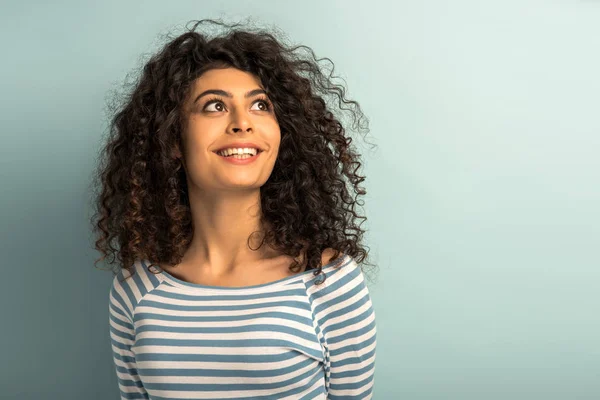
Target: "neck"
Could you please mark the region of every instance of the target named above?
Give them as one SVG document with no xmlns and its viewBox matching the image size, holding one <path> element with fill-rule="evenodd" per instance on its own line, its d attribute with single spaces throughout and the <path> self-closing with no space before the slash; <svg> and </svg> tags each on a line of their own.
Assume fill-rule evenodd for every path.
<svg viewBox="0 0 600 400">
<path fill-rule="evenodd" d="M 216 278 L 232 274 L 242 266 L 254 263 L 273 256 L 273 250 L 263 245 L 257 250 L 251 250 L 258 248 L 261 242 L 264 229 L 261 225 L 260 188 L 254 190 L 245 190 L 221 192 L 208 194 L 198 190 L 190 191 L 190 202 L 193 224 L 193 239 L 182 260 L 182 264 L 193 265 L 195 269 L 204 275 Z"/>
</svg>

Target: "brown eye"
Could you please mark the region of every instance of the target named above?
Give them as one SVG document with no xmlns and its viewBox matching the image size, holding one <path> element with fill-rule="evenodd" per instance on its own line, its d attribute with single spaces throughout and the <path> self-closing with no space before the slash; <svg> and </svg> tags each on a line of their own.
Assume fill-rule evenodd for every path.
<svg viewBox="0 0 600 400">
<path fill-rule="evenodd" d="M 224 107 L 224 105 L 221 99 L 216 98 L 214 99 L 210 99 L 205 105 L 203 109 L 205 111 L 207 111 L 207 108 L 210 105 L 215 104 L 215 106 L 219 106 L 222 108 Z M 215 110 L 218 111 L 223 111 L 223 109 L 219 109 Z M 209 110 L 208 111 L 212 112 L 214 111 Z"/>
<path fill-rule="evenodd" d="M 261 103 L 263 104 L 263 108 L 259 110 L 261 111 L 270 111 L 272 107 L 270 102 L 266 99 L 263 98 L 256 101 L 255 104 L 259 104 Z"/>
<path fill-rule="evenodd" d="M 224 101 L 220 98 L 212 98 L 207 101 L 204 106 L 203 111 L 214 112 L 219 112 L 224 111 Z M 263 107 L 258 109 L 258 111 L 264 111 L 268 112 L 272 110 L 272 106 L 269 100 L 265 98 L 262 98 L 255 101 L 254 104 L 263 103 Z M 208 110 L 207 108 L 214 103 L 216 107 L 221 107 L 214 110 Z"/>
</svg>

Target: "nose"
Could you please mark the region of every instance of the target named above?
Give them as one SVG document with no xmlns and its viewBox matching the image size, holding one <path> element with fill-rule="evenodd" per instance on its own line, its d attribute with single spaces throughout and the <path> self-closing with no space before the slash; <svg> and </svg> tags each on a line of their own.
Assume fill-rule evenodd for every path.
<svg viewBox="0 0 600 400">
<path fill-rule="evenodd" d="M 237 133 L 241 131 L 249 131 L 253 129 L 251 120 L 249 116 L 243 112 L 240 111 L 231 113 L 233 117 L 230 126 L 230 132 Z"/>
<path fill-rule="evenodd" d="M 248 120 L 249 119 L 245 118 L 244 119 L 240 119 L 232 122 L 230 125 L 230 130 L 234 133 L 239 133 L 240 131 L 244 131 L 248 132 L 252 130 L 253 130 L 252 125 Z"/>
</svg>

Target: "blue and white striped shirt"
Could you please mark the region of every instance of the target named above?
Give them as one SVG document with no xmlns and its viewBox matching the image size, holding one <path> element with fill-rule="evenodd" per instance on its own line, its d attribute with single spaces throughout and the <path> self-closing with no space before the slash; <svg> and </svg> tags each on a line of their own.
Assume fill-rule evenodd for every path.
<svg viewBox="0 0 600 400">
<path fill-rule="evenodd" d="M 138 260 L 135 264 L 135 275 L 122 268 L 113 280 L 109 295 L 110 335 L 121 399 L 321 399 L 371 399 L 374 381 L 376 349 L 376 327 L 375 314 L 362 271 L 354 259 L 344 253 L 341 258 L 322 267 L 327 279 L 319 286 L 314 282 L 323 279 L 322 275 L 314 276 L 311 270 L 262 285 L 239 287 L 208 286 L 183 281 L 156 267 L 154 274 L 146 269 L 150 262 Z"/>
</svg>

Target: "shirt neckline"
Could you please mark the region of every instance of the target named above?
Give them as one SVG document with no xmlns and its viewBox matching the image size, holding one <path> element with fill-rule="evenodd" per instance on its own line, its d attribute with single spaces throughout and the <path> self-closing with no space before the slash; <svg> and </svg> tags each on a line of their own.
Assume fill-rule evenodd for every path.
<svg viewBox="0 0 600 400">
<path fill-rule="evenodd" d="M 231 292 L 236 291 L 260 289 L 279 286 L 293 281 L 302 277 L 308 276 L 310 274 L 314 275 L 315 269 L 305 271 L 283 278 L 262 284 L 246 286 L 225 286 L 207 285 L 189 282 L 177 278 L 159 266 L 153 266 L 160 271 L 157 276 L 163 275 L 164 278 L 177 286 L 182 286 L 188 288 L 208 290 L 227 291 Z M 322 266 L 322 272 L 327 272 L 338 264 L 341 265 L 347 261 L 347 255 L 342 252 L 338 259 L 332 261 Z M 150 265 L 149 261 L 145 261 L 145 265 Z"/>
</svg>

